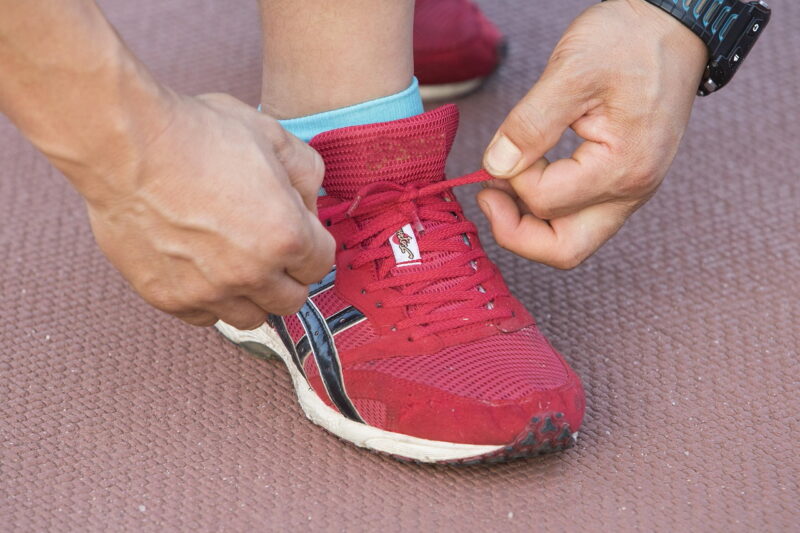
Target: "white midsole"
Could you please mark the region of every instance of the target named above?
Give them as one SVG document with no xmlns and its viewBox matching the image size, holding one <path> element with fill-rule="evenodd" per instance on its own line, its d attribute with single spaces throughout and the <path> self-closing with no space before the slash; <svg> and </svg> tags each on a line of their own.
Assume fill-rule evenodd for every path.
<svg viewBox="0 0 800 533">
<path fill-rule="evenodd" d="M 460 82 L 432 85 L 420 85 L 419 90 L 422 99 L 427 102 L 431 102 L 454 99 L 469 93 L 477 89 L 483 82 L 486 78 L 477 78 Z"/>
<path fill-rule="evenodd" d="M 424 439 L 384 430 L 348 419 L 322 401 L 295 366 L 289 354 L 275 330 L 265 324 L 254 330 L 239 330 L 219 320 L 215 326 L 222 334 L 234 343 L 252 342 L 264 345 L 282 359 L 291 376 L 301 408 L 310 420 L 338 436 L 359 446 L 423 462 L 449 461 L 479 456 L 500 450 L 504 446 L 463 444 Z"/>
</svg>

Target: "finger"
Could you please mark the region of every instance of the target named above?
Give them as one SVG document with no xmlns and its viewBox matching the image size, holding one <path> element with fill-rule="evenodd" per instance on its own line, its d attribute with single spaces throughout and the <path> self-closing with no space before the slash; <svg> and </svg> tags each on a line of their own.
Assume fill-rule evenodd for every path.
<svg viewBox="0 0 800 533">
<path fill-rule="evenodd" d="M 307 209 L 316 214 L 317 210 L 317 199 L 324 175 L 324 163 L 320 155 L 311 147 L 287 131 L 281 128 L 280 139 L 274 144 L 278 159 L 284 167 L 286 171 L 291 184 L 300 194 Z"/>
<path fill-rule="evenodd" d="M 305 285 L 309 285 L 322 279 L 333 267 L 335 252 L 335 240 L 332 236 L 312 213 L 304 211 L 307 226 L 311 234 L 305 239 L 305 253 L 297 254 L 289 259 L 286 270 L 288 274 L 298 282 Z"/>
<path fill-rule="evenodd" d="M 515 194 L 513 188 L 509 182 L 509 180 L 501 179 L 494 179 L 480 183 L 482 188 L 491 188 L 500 190 L 510 194 Z"/>
<path fill-rule="evenodd" d="M 529 168 L 524 171 L 516 177 L 509 180 L 505 179 L 495 179 L 482 183 L 484 188 L 490 188 L 499 190 L 506 193 L 513 198 L 518 207 L 520 213 L 531 213 L 531 210 L 519 196 L 512 185 L 511 182 L 531 172 L 540 171 L 540 167 L 549 164 L 546 158 L 542 158 Z"/>
<path fill-rule="evenodd" d="M 575 268 L 617 232 L 626 218 L 618 206 L 613 204 L 603 204 L 590 207 L 572 215 L 547 222 L 532 215 L 521 213 L 517 205 L 511 197 L 501 191 L 486 189 L 479 193 L 479 205 L 490 222 L 492 232 L 499 245 L 525 258 L 563 269 Z"/>
<path fill-rule="evenodd" d="M 218 303 L 212 306 L 210 310 L 224 322 L 233 326 L 241 330 L 249 330 L 257 328 L 266 320 L 268 312 L 250 300 L 244 297 L 236 297 Z"/>
<path fill-rule="evenodd" d="M 538 170 L 539 174 L 549 163 L 548 159 L 543 157 L 535 162 L 527 169 L 514 178 L 510 179 L 494 179 L 481 183 L 483 188 L 494 188 L 508 193 L 513 196 L 517 194 L 511 184 L 511 180 L 521 176 L 529 171 L 534 172 Z"/>
<path fill-rule="evenodd" d="M 613 164 L 609 153 L 605 145 L 588 141 L 581 144 L 571 158 L 561 159 L 549 164 L 539 161 L 508 181 L 514 191 L 536 217 L 548 220 L 572 214 L 590 206 L 618 199 L 624 192 L 617 187 L 622 166 Z"/>
<path fill-rule="evenodd" d="M 174 316 L 191 325 L 202 327 L 208 327 L 214 325 L 218 320 L 217 316 L 206 311 L 192 311 L 188 312 L 173 313 Z"/>
<path fill-rule="evenodd" d="M 547 151 L 554 147 L 566 129 L 589 110 L 589 102 L 582 85 L 575 82 L 574 77 L 563 75 L 557 66 L 547 71 L 522 100 L 515 106 L 501 125 L 490 144 L 484 156 L 484 165 L 488 172 L 497 178 L 508 178 L 517 174 L 544 156 Z"/>
<path fill-rule="evenodd" d="M 308 289 L 307 285 L 299 283 L 293 278 L 285 274 L 277 276 L 266 285 L 264 289 L 252 291 L 247 294 L 248 299 L 260 308 L 268 313 L 280 315 L 289 315 L 297 312 L 306 301 L 308 294 Z"/>
</svg>

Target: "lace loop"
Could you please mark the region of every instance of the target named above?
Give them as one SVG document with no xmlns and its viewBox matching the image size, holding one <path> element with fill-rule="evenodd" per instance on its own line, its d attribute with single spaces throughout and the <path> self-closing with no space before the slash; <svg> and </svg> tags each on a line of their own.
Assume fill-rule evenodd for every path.
<svg viewBox="0 0 800 533">
<path fill-rule="evenodd" d="M 354 219 L 359 230 L 345 237 L 344 245 L 360 245 L 361 249 L 350 262 L 354 269 L 372 262 L 376 263 L 378 279 L 367 284 L 365 291 L 388 290 L 394 294 L 384 299 L 382 307 L 404 307 L 407 317 L 395 325 L 397 329 L 420 328 L 415 337 L 486 321 L 510 317 L 511 310 L 494 304 L 500 294 L 497 289 L 488 290 L 482 286 L 496 276 L 498 272 L 490 265 L 480 269 L 478 263 L 486 257 L 480 246 L 474 246 L 470 236 L 478 237 L 474 224 L 453 213 L 461 213 L 460 205 L 441 195 L 455 187 L 490 180 L 491 176 L 482 170 L 451 180 L 446 180 L 422 186 L 416 184 L 400 185 L 388 182 L 374 182 L 362 187 L 353 199 L 320 209 L 320 217 L 339 221 L 345 218 Z M 397 267 L 389 240 L 400 228 L 409 223 L 413 224 L 421 257 L 419 264 L 412 267 Z"/>
</svg>

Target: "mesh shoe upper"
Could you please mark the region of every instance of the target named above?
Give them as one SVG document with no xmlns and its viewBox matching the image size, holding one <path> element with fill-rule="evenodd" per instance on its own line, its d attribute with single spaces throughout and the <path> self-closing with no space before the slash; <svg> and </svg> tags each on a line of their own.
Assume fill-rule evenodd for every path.
<svg viewBox="0 0 800 533">
<path fill-rule="evenodd" d="M 450 346 L 430 355 L 396 357 L 360 363 L 353 366 L 353 370 L 368 370 L 384 373 L 390 376 L 427 385 L 458 396 L 485 401 L 514 400 L 524 398 L 535 392 L 558 388 L 567 382 L 568 374 L 559 357 L 535 327 L 527 327 L 510 333 L 490 336 L 467 343 Z"/>
</svg>

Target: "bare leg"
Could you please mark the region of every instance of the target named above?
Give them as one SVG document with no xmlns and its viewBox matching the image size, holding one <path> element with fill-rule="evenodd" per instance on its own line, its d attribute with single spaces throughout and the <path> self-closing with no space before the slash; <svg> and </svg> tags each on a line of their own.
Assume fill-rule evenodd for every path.
<svg viewBox="0 0 800 533">
<path fill-rule="evenodd" d="M 410 84 L 413 76 L 413 0 L 260 0 L 263 34 L 262 104 L 268 113 L 279 119 L 299 117 L 351 105 L 400 92 Z"/>
</svg>

